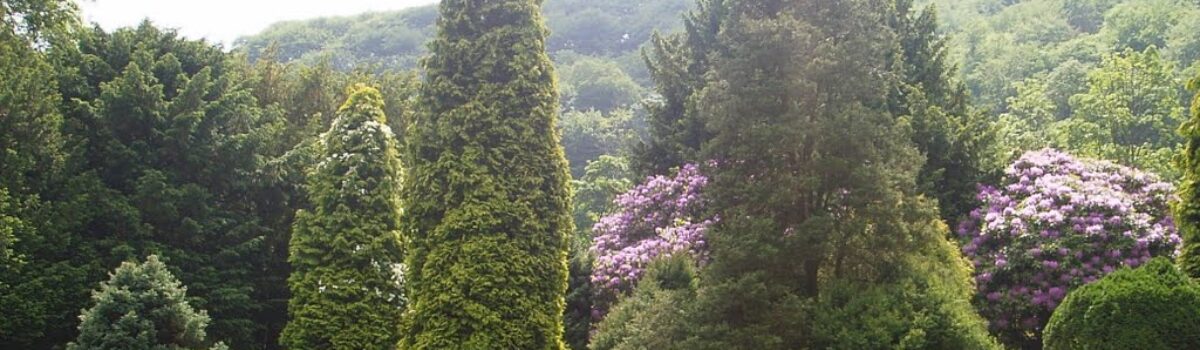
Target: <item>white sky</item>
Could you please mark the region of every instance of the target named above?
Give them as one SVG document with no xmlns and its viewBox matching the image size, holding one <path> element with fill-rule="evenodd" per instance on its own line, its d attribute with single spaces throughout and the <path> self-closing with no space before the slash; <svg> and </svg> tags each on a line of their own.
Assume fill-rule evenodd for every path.
<svg viewBox="0 0 1200 350">
<path fill-rule="evenodd" d="M 228 48 L 237 37 L 258 33 L 272 23 L 287 20 L 295 20 L 329 16 L 345 16 L 371 11 L 393 10 L 434 3 L 439 0 L 77 0 L 82 10 L 83 20 L 88 23 L 95 22 L 107 30 L 136 25 L 146 17 L 159 26 L 179 29 L 179 33 L 189 38 L 203 38 L 222 43 Z"/>
</svg>

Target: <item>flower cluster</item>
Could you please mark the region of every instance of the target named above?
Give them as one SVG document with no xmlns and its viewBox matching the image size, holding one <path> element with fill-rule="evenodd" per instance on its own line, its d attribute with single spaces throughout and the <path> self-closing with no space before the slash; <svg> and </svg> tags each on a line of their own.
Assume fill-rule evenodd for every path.
<svg viewBox="0 0 1200 350">
<path fill-rule="evenodd" d="M 674 177 L 656 176 L 648 178 L 646 182 L 617 197 L 614 201 L 616 212 L 602 218 L 593 227 L 594 241 L 590 251 L 596 257 L 591 281 L 596 291 L 592 316 L 597 319 L 601 318 L 620 293 L 629 292 L 644 273 L 647 266 L 653 259 L 681 252 L 688 252 L 701 264 L 708 258 L 704 232 L 715 222 L 715 218 L 704 218 L 704 202 L 701 192 L 708 182 L 708 178 L 701 174 L 696 164 L 689 164 L 682 167 Z"/>
<path fill-rule="evenodd" d="M 983 206 L 971 212 L 969 217 L 959 224 L 958 233 L 964 241 L 963 252 L 974 264 L 978 294 L 975 300 L 993 329 L 1009 340 L 1021 342 L 1037 341 L 1044 325 L 1055 308 L 1073 288 L 1092 282 L 1122 266 L 1136 267 L 1147 262 L 1154 256 L 1175 254 L 1180 242 L 1175 226 L 1168 215 L 1172 186 L 1147 173 L 1108 162 L 1077 159 L 1066 153 L 1048 149 L 1025 154 L 1007 169 L 1003 187 L 981 186 L 978 197 Z"/>
</svg>

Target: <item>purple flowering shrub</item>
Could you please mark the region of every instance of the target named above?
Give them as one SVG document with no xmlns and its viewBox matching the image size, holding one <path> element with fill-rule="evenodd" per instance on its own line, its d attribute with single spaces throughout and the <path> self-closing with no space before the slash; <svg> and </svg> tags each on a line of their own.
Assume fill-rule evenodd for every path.
<svg viewBox="0 0 1200 350">
<path fill-rule="evenodd" d="M 658 176 L 648 177 L 646 182 L 617 197 L 614 201 L 616 208 L 615 213 L 601 218 L 593 227 L 594 241 L 590 249 L 595 258 L 591 281 L 596 293 L 594 299 L 593 318 L 600 320 L 621 293 L 630 292 L 643 275 L 650 262 L 654 259 L 682 252 L 690 253 L 699 264 L 705 262 L 708 254 L 705 239 L 705 231 L 715 222 L 715 218 L 704 218 L 705 204 L 701 192 L 708 182 L 708 178 L 701 173 L 695 164 L 689 164 L 682 167 L 674 177 Z"/>
<path fill-rule="evenodd" d="M 993 329 L 1008 342 L 1040 344 L 1041 330 L 1055 308 L 1073 288 L 1095 281 L 1122 266 L 1137 267 L 1158 256 L 1175 254 L 1181 240 L 1169 215 L 1168 204 L 1174 188 L 1153 175 L 1109 162 L 1078 159 L 1059 151 L 1046 149 L 1026 153 L 1006 170 L 1005 180 L 1001 187 L 981 186 L 978 197 L 983 206 L 971 212 L 969 218 L 960 223 L 957 231 L 964 241 L 963 252 L 974 264 L 978 292 L 975 301 Z"/>
</svg>

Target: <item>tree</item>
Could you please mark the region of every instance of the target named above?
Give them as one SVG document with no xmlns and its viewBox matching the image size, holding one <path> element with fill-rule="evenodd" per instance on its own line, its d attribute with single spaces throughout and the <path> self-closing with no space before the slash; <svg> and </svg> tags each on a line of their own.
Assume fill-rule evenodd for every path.
<svg viewBox="0 0 1200 350">
<path fill-rule="evenodd" d="M 912 0 L 897 0 L 888 26 L 896 33 L 901 55 L 896 56 L 901 81 L 890 91 L 889 102 L 891 113 L 908 119 L 913 129 L 911 140 L 926 159 L 918 175 L 918 185 L 922 193 L 938 200 L 941 216 L 948 221 L 956 220 L 966 214 L 973 199 L 971 193 L 975 184 L 990 176 L 986 162 L 992 141 L 987 122 L 967 105 L 969 98 L 965 86 L 950 79 L 956 69 L 947 62 L 948 39 L 938 33 L 938 22 L 935 8 L 929 7 L 918 12 L 912 9 Z"/>
<path fill-rule="evenodd" d="M 558 105 L 553 69 L 545 52 L 546 31 L 539 13 L 540 0 L 473 1 L 443 0 L 438 35 L 425 62 L 426 78 L 421 88 L 421 105 L 426 109 L 414 120 L 407 142 L 408 177 L 403 196 L 407 206 L 402 226 L 406 244 L 406 262 L 410 309 L 403 326 L 400 349 L 486 348 L 556 349 L 564 348 L 562 319 L 567 278 L 568 237 L 574 229 L 570 209 L 569 173 L 555 124 Z"/>
<path fill-rule="evenodd" d="M 169 272 L 166 265 L 155 255 L 150 255 L 144 263 L 125 262 L 118 267 L 93 295 L 94 306 L 80 314 L 79 337 L 66 348 L 70 350 L 97 349 L 106 350 L 209 349 L 225 349 L 224 345 L 218 343 L 213 345 L 205 331 L 210 319 L 205 311 L 194 309 L 186 300 L 186 288 Z"/>
<path fill-rule="evenodd" d="M 1124 165 L 1140 168 L 1169 177 L 1175 175 L 1169 164 L 1170 156 L 1180 139 L 1171 130 L 1182 121 L 1182 107 L 1172 65 L 1161 58 L 1155 49 L 1151 48 L 1142 53 L 1130 50 L 1105 56 L 1102 64 L 1088 75 L 1088 91 L 1070 98 L 1075 115 L 1056 127 L 1067 135 L 1062 142 L 1081 154 L 1115 160 Z"/>
<path fill-rule="evenodd" d="M 573 216 L 577 229 L 571 243 L 569 261 L 569 281 L 566 299 L 567 307 L 564 317 L 565 337 L 569 348 L 577 350 L 586 349 L 592 329 L 593 319 L 593 301 L 596 291 L 591 282 L 594 262 L 594 257 L 589 250 L 593 240 L 593 228 L 596 221 L 613 211 L 614 198 L 632 188 L 631 175 L 628 162 L 625 158 L 603 155 L 595 161 L 588 163 L 583 176 L 578 180 L 572 182 L 574 191 L 573 202 Z"/>
<path fill-rule="evenodd" d="M 1200 78 L 1192 80 L 1188 85 L 1196 94 L 1192 102 L 1191 117 L 1182 124 L 1178 130 L 1185 140 L 1185 145 L 1181 152 L 1176 158 L 1176 167 L 1183 175 L 1180 181 L 1178 194 L 1179 199 L 1174 208 L 1174 217 L 1183 242 L 1178 259 L 1181 271 L 1194 278 L 1200 278 Z"/>
<path fill-rule="evenodd" d="M 1082 287 L 1070 293 L 1050 319 L 1045 332 L 1044 348 L 1048 350 L 1087 349 L 1186 349 L 1200 347 L 1200 287 L 1166 258 L 1156 258 L 1139 268 L 1123 268 L 1094 283 Z"/>
<path fill-rule="evenodd" d="M 846 322 L 844 330 L 832 337 L 818 337 L 822 319 L 842 306 L 869 297 L 869 287 L 891 287 L 904 297 L 877 311 L 900 325 L 865 348 L 906 344 L 903 335 L 922 330 L 925 315 L 939 315 L 943 324 L 961 325 L 961 330 L 935 333 L 915 345 L 932 348 L 969 344 L 968 348 L 990 348 L 977 314 L 967 306 L 968 275 L 933 204 L 917 193 L 917 175 L 923 160 L 912 142 L 910 126 L 889 110 L 887 95 L 896 85 L 893 57 L 900 54 L 896 33 L 886 25 L 895 8 L 887 1 L 732 1 L 723 4 L 729 15 L 720 30 L 703 86 L 696 95 L 698 116 L 712 137 L 702 145 L 702 157 L 714 160 L 707 194 L 720 221 L 708 234 L 712 262 L 704 269 L 690 321 L 688 341 L 680 348 L 699 349 L 751 348 L 760 349 L 837 348 L 854 342 L 850 338 L 861 332 L 880 332 L 874 324 Z M 947 295 L 943 301 L 928 301 L 909 296 L 929 293 Z M 811 308 L 824 297 L 831 301 L 827 310 Z"/>
<path fill-rule="evenodd" d="M 694 98 L 703 84 L 703 78 L 710 69 L 709 54 L 715 47 L 717 34 L 721 31 L 726 15 L 726 0 L 700 0 L 692 11 L 684 15 L 684 32 L 665 36 L 655 35 L 651 40 L 651 46 L 643 51 L 643 57 L 655 85 L 656 92 L 660 97 L 658 101 L 651 101 L 646 104 L 648 112 L 647 120 L 649 136 L 635 146 L 633 160 L 635 171 L 644 176 L 664 174 L 671 169 L 698 160 L 701 146 L 710 137 L 702 120 L 697 117 Z"/>
<path fill-rule="evenodd" d="M 1154 257 L 1173 255 L 1180 241 L 1167 209 L 1172 185 L 1160 181 L 1153 175 L 1107 162 L 1078 159 L 1064 153 L 1048 149 L 1026 153 L 1011 165 L 1003 182 L 994 186 L 983 186 L 978 194 L 984 205 L 970 213 L 970 217 L 959 226 L 959 233 L 964 242 L 962 250 L 974 263 L 977 287 L 976 305 L 990 322 L 992 329 L 1012 346 L 1029 347 L 1041 344 L 1040 336 L 1046 321 L 1071 290 L 1096 280 L 1122 266 L 1138 267 Z"/>
<path fill-rule="evenodd" d="M 611 312 L 597 326 L 594 338 L 589 348 L 593 350 L 658 349 L 680 349 L 688 334 L 686 318 L 695 298 L 697 275 L 694 259 L 686 253 L 668 256 L 662 256 L 649 263 L 642 280 L 629 294 L 624 296 Z"/>
<path fill-rule="evenodd" d="M 309 194 L 313 210 L 298 212 L 289 250 L 293 270 L 288 282 L 292 293 L 288 309 L 290 319 L 280 339 L 281 344 L 290 349 L 365 349 L 388 348 L 399 340 L 396 327 L 406 304 L 400 284 L 400 241 L 397 230 L 399 212 L 398 191 L 400 171 L 395 142 L 383 112 L 383 97 L 377 90 L 361 85 L 350 88 L 349 97 L 340 109 L 331 129 L 321 136 L 320 147 L 323 156 L 310 177 Z"/>
</svg>

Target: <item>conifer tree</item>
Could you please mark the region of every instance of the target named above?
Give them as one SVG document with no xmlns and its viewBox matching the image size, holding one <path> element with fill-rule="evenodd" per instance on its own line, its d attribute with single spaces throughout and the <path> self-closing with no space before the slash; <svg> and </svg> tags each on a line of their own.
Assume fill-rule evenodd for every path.
<svg viewBox="0 0 1200 350">
<path fill-rule="evenodd" d="M 403 218 L 410 311 L 405 320 L 400 349 L 563 349 L 562 319 L 567 278 L 567 243 L 573 227 L 570 211 L 569 174 L 555 125 L 558 105 L 553 69 L 545 50 L 546 31 L 540 16 L 540 0 L 442 0 L 438 35 L 425 62 L 426 78 L 421 87 L 421 104 L 425 109 L 411 124 L 406 144 L 409 172 L 404 193 L 407 215 Z"/>
<path fill-rule="evenodd" d="M 916 180 L 923 161 L 911 138 L 911 128 L 888 109 L 888 93 L 896 84 L 893 57 L 900 54 L 896 33 L 886 25 L 894 4 L 886 0 L 730 0 L 725 3 L 728 14 L 717 39 L 703 87 L 694 96 L 697 114 L 712 136 L 702 147 L 702 157 L 713 160 L 712 180 L 706 192 L 720 221 L 709 234 L 712 262 L 704 269 L 688 328 L 692 332 L 682 349 L 890 348 L 986 348 L 994 344 L 984 329 L 982 319 L 966 304 L 970 297 L 969 270 L 953 244 L 935 206 L 918 194 Z"/>
<path fill-rule="evenodd" d="M 195 309 L 185 300 L 186 289 L 168 270 L 166 265 L 155 255 L 150 255 L 142 265 L 126 261 L 112 273 L 109 280 L 101 284 L 100 290 L 93 294 L 94 306 L 81 314 L 80 334 L 77 339 L 66 347 L 70 350 L 136 350 L 183 349 L 225 349 L 223 344 L 212 345 L 207 338 L 205 329 L 211 320 L 205 311 Z"/>
<path fill-rule="evenodd" d="M 288 349 L 384 349 L 392 347 L 399 339 L 397 329 L 405 302 L 400 284 L 400 246 L 397 227 L 399 212 L 399 163 L 394 139 L 383 112 L 383 96 L 374 88 L 358 85 L 351 88 L 348 99 L 340 108 L 330 130 L 321 136 L 319 147 L 322 157 L 309 178 L 309 195 L 313 210 L 298 212 L 291 240 L 289 261 L 294 269 L 288 281 L 292 293 L 288 309 L 290 318 L 279 341 Z"/>
<path fill-rule="evenodd" d="M 1191 117 L 1183 123 L 1179 130 L 1185 141 L 1185 146 L 1181 153 L 1176 159 L 1176 165 L 1183 175 L 1179 187 L 1179 200 L 1175 206 L 1174 218 L 1183 240 L 1183 244 L 1178 259 L 1181 271 L 1194 278 L 1200 278 L 1200 77 L 1193 79 L 1189 84 L 1189 88 L 1197 92 L 1191 104 Z"/>
</svg>

